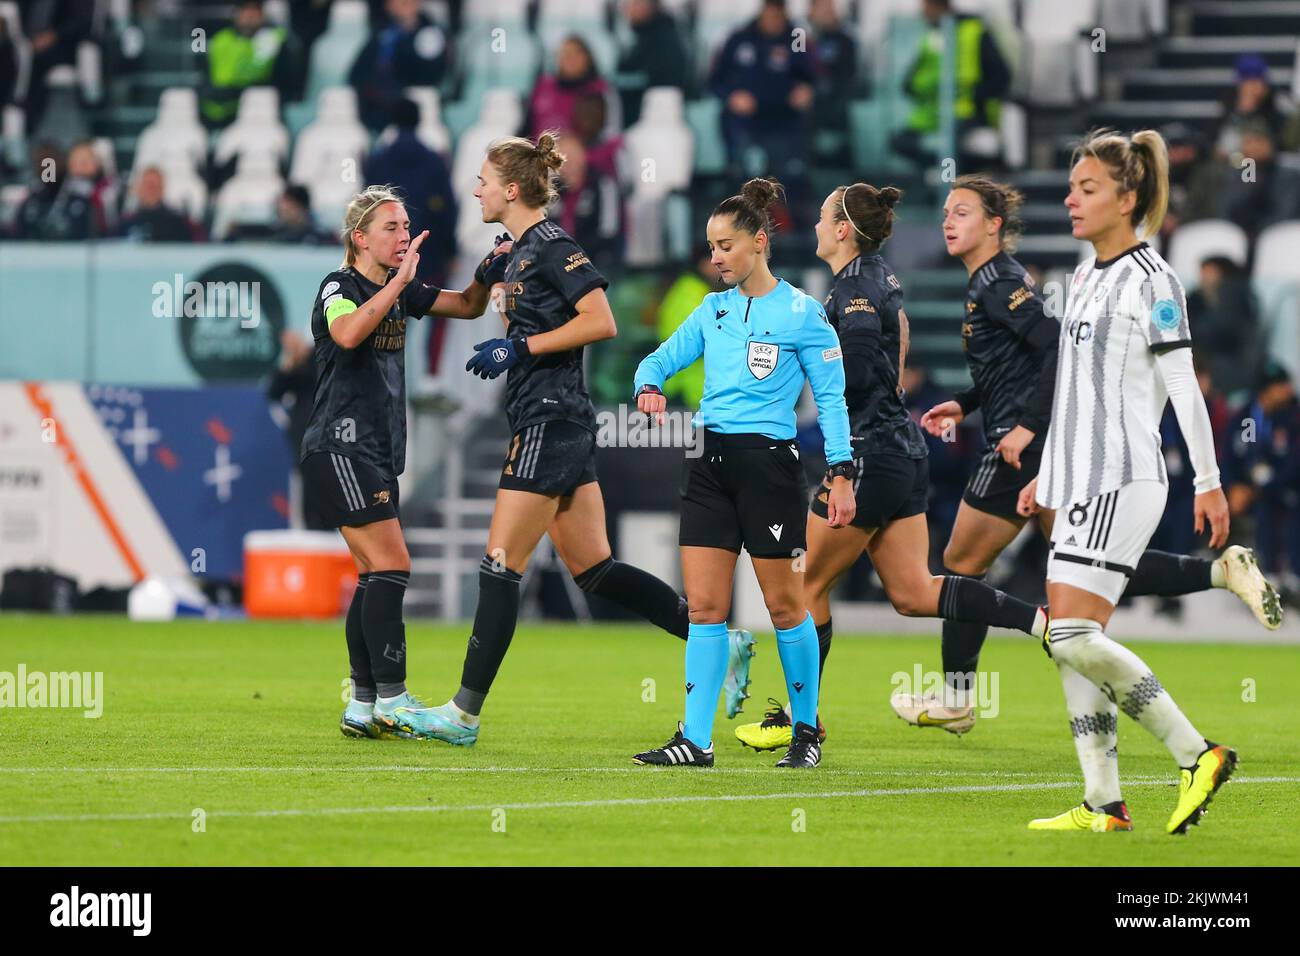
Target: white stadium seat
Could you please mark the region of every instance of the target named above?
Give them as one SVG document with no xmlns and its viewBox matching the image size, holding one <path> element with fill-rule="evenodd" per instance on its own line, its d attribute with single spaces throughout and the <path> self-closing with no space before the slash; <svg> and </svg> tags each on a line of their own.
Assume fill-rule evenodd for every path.
<svg viewBox="0 0 1300 956">
<path fill-rule="evenodd" d="M 1180 225 L 1171 237 L 1168 261 L 1186 289 L 1190 291 L 1199 285 L 1201 261 L 1211 256 L 1225 256 L 1237 264 L 1244 267 L 1248 258 L 1248 238 L 1242 229 L 1231 221 L 1213 219 L 1196 221 Z"/>
<path fill-rule="evenodd" d="M 451 136 L 441 119 L 441 99 L 438 89 L 431 87 L 412 87 L 405 90 L 406 96 L 416 103 L 420 111 L 420 121 L 416 131 L 419 138 L 426 146 L 447 158 L 451 153 Z"/>
<path fill-rule="evenodd" d="M 214 204 L 214 219 L 212 233 L 214 239 L 223 239 L 234 224 L 268 224 L 274 220 L 277 201 L 284 188 L 275 157 L 266 152 L 248 151 L 239 154 L 235 175 L 221 187 Z"/>
<path fill-rule="evenodd" d="M 1097 26 L 1097 0 L 1071 0 L 1067 4 L 1056 0 L 1023 0 L 1021 24 L 1025 50 L 1024 75 L 1025 92 L 1031 101 L 1040 105 L 1069 105 L 1092 92 L 1096 55 L 1090 49 L 1091 40 L 1081 36 Z"/>
<path fill-rule="evenodd" d="M 349 73 L 357 56 L 369 38 L 369 12 L 366 0 L 334 0 L 330 10 L 329 22 L 325 32 L 316 40 L 311 49 L 307 83 L 304 99 L 314 101 L 322 89 L 347 83 Z"/>
<path fill-rule="evenodd" d="M 313 211 L 320 216 L 334 218 L 350 195 L 362 187 L 362 164 L 369 146 L 369 133 L 358 120 L 355 91 L 350 87 L 333 87 L 322 90 L 317 102 L 317 119 L 304 128 L 295 141 L 289 181 L 310 187 Z M 341 203 L 337 198 L 340 194 L 345 194 Z"/>
<path fill-rule="evenodd" d="M 272 88 L 257 87 L 244 90 L 240 98 L 236 121 L 220 133 L 214 151 L 214 162 L 221 166 L 231 159 L 249 153 L 270 155 L 278 161 L 285 158 L 289 151 L 289 134 L 278 115 L 278 93 Z"/>
<path fill-rule="evenodd" d="M 478 174 L 489 145 L 497 139 L 514 134 L 523 120 L 523 106 L 518 93 L 509 89 L 493 89 L 484 94 L 479 120 L 464 132 L 457 143 L 451 171 L 453 189 L 457 195 L 467 195 L 476 187 Z M 456 234 L 459 248 L 471 255 L 479 255 L 478 249 L 486 248 L 500 229 L 481 221 L 480 209 L 476 201 L 460 202 Z"/>
</svg>

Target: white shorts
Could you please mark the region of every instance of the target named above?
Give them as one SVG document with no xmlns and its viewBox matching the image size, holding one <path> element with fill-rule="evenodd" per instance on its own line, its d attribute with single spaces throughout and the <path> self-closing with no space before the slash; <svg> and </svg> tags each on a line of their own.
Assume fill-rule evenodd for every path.
<svg viewBox="0 0 1300 956">
<path fill-rule="evenodd" d="M 1062 507 L 1056 511 L 1047 570 L 1047 581 L 1070 585 L 1104 597 L 1113 604 L 1117 603 L 1162 517 L 1167 497 L 1167 486 L 1159 481 L 1143 479 L 1091 499 Z"/>
</svg>

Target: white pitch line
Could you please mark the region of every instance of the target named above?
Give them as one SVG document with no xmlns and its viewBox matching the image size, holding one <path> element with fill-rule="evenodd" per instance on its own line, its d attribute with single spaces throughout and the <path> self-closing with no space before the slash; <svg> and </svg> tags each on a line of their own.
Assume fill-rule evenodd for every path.
<svg viewBox="0 0 1300 956">
<path fill-rule="evenodd" d="M 414 766 L 384 765 L 327 767 L 317 766 L 283 767 L 264 766 L 140 767 L 0 767 L 0 772 L 10 773 L 163 774 L 196 773 L 482 773 L 573 774 L 580 773 L 644 774 L 656 772 L 654 768 L 593 766 L 560 768 L 556 767 L 498 766 L 473 767 L 457 766 Z M 981 776 L 988 772 L 982 769 L 960 770 L 859 770 L 821 768 L 817 775 L 870 776 L 904 776 L 914 778 L 918 776 L 953 777 Z M 761 767 L 715 767 L 702 770 L 707 775 L 772 774 L 774 765 Z M 1055 776 L 1046 772 L 999 772 L 999 777 L 1041 778 Z"/>
<path fill-rule="evenodd" d="M 1080 780 L 1037 783 L 884 789 L 812 792 L 786 792 L 755 794 L 697 795 L 517 803 L 496 803 L 465 805 L 431 805 L 363 807 L 304 808 L 240 811 L 211 811 L 206 818 L 265 818 L 358 815 L 384 813 L 423 813 L 478 812 L 498 810 L 533 810 L 635 806 L 789 799 L 794 800 L 983 793 L 1008 793 L 1077 788 L 1081 786 Z M 191 812 L 172 813 L 0 816 L 0 824 L 93 822 L 110 821 L 143 821 L 177 819 L 191 820 Z M 1233 778 L 1232 783 L 1269 783 L 1298 782 L 1299 778 L 1285 777 Z M 1163 786 L 1170 782 L 1162 779 L 1157 781 L 1128 780 L 1131 785 Z"/>
</svg>

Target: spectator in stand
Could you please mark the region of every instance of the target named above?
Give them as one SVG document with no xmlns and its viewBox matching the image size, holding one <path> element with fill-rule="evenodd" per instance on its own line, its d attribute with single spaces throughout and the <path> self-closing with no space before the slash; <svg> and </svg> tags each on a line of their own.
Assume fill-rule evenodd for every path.
<svg viewBox="0 0 1300 956">
<path fill-rule="evenodd" d="M 622 236 L 620 199 L 616 183 L 611 177 L 590 165 L 586 149 L 575 133 L 565 133 L 557 140 L 557 149 L 566 159 L 558 174 L 558 203 L 549 215 L 570 234 L 581 248 L 599 261 L 622 260 L 621 242 Z"/>
<path fill-rule="evenodd" d="M 421 11 L 419 0 L 386 0 L 387 24 L 374 31 L 351 67 L 349 82 L 356 89 L 361 121 L 374 133 L 392 123 L 394 108 L 404 97 L 406 87 L 439 86 L 448 68 L 448 39 L 444 30 Z"/>
<path fill-rule="evenodd" d="M 1010 86 L 1011 73 L 992 35 L 979 17 L 954 13 L 950 0 L 922 0 L 922 14 L 929 27 L 923 38 L 905 82 L 905 89 L 913 104 L 905 129 L 896 134 L 891 142 L 894 150 L 920 166 L 931 166 L 937 158 L 922 144 L 923 137 L 939 131 L 940 111 L 940 88 L 943 71 L 943 34 L 941 28 L 944 18 L 953 17 L 955 21 L 956 47 L 954 115 L 958 148 L 972 130 L 982 127 L 998 127 L 1002 99 Z M 959 155 L 958 162 L 962 168 L 978 164 L 977 158 Z"/>
<path fill-rule="evenodd" d="M 786 14 L 784 0 L 764 0 L 759 16 L 732 34 L 724 43 L 712 66 L 707 86 L 723 103 L 721 130 L 736 177 L 773 175 L 785 185 L 788 211 L 807 219 L 810 194 L 808 163 L 810 131 L 809 116 L 815 97 L 816 70 L 814 53 L 793 49 L 793 25 Z"/>
<path fill-rule="evenodd" d="M 142 170 L 135 185 L 133 210 L 123 218 L 118 228 L 118 236 L 137 242 L 180 242 L 203 241 L 202 231 L 185 214 L 170 207 L 165 202 L 165 179 L 160 169 L 151 165 Z"/>
<path fill-rule="evenodd" d="M 1255 395 L 1250 404 L 1233 415 L 1229 456 L 1224 464 L 1224 483 L 1233 517 L 1251 513 L 1255 523 L 1256 546 L 1261 567 L 1270 576 L 1277 575 L 1284 579 L 1284 589 L 1294 593 L 1300 568 L 1300 411 L 1291 377 L 1282 365 L 1270 362 L 1262 375 Z"/>
<path fill-rule="evenodd" d="M 428 229 L 429 234 L 421 248 L 417 275 L 423 280 L 442 287 L 456 253 L 455 236 L 457 205 L 446 161 L 418 138 L 419 108 L 413 101 L 402 99 L 394 106 L 393 113 L 396 137 L 385 145 L 377 145 L 364 164 L 366 183 L 392 185 L 404 196 L 406 211 L 410 218 L 412 236 Z"/>
<path fill-rule="evenodd" d="M 46 76 L 55 66 L 75 64 L 78 44 L 92 35 L 95 0 L 26 0 L 18 5 L 22 11 L 23 30 L 31 46 L 31 64 L 26 99 L 26 129 L 36 130 L 44 113 L 47 97 Z"/>
<path fill-rule="evenodd" d="M 267 24 L 261 0 L 240 0 L 235 7 L 233 23 L 216 33 L 208 42 L 207 57 L 208 80 L 201 97 L 200 109 L 204 120 L 213 126 L 224 126 L 235 118 L 241 93 L 248 87 L 273 85 L 282 90 L 291 83 L 292 59 L 283 53 L 287 33 L 283 28 Z"/>
<path fill-rule="evenodd" d="M 1223 256 L 1212 256 L 1201 262 L 1199 285 L 1188 297 L 1188 313 L 1196 323 L 1196 344 L 1202 351 L 1203 366 L 1217 389 L 1235 402 L 1243 402 L 1257 381 L 1263 365 L 1264 349 L 1259 326 L 1257 302 L 1247 273 L 1242 266 Z"/>
<path fill-rule="evenodd" d="M 583 94 L 575 101 L 572 115 L 573 127 L 571 131 L 581 143 L 585 151 L 587 165 L 602 175 L 614 180 L 618 178 L 617 159 L 623 144 L 622 134 L 609 135 L 608 108 L 608 98 L 593 91 Z"/>
<path fill-rule="evenodd" d="M 1182 223 L 1215 217 L 1217 213 L 1215 197 L 1218 191 L 1220 175 L 1219 168 L 1213 159 L 1205 156 L 1202 137 L 1196 130 L 1181 122 L 1166 124 L 1161 130 L 1168 146 L 1170 192 L 1167 213 L 1160 233 L 1166 240 Z"/>
<path fill-rule="evenodd" d="M 1259 118 L 1240 126 L 1240 149 L 1221 166 L 1221 186 L 1218 193 L 1221 217 L 1231 220 L 1242 228 L 1253 242 L 1263 228 L 1275 223 L 1300 217 L 1300 171 L 1279 163 L 1276 152 L 1276 142 L 1266 123 Z"/>
<path fill-rule="evenodd" d="M 26 189 L 26 194 L 17 211 L 12 228 L 12 236 L 17 239 L 34 238 L 48 212 L 52 207 L 62 184 L 65 156 L 55 142 L 43 141 L 33 146 L 30 151 L 31 173 Z"/>
<path fill-rule="evenodd" d="M 643 96 L 647 89 L 659 86 L 682 86 L 687 73 L 687 52 L 675 17 L 663 10 L 660 0 L 625 0 L 624 14 L 632 35 L 632 43 L 622 53 L 618 61 L 616 83 L 620 92 L 624 125 L 629 127 L 639 119 Z"/>
<path fill-rule="evenodd" d="M 268 237 L 271 242 L 300 245 L 339 245 L 339 239 L 334 235 L 320 228 L 317 224 L 311 209 L 311 197 L 307 188 L 298 184 L 289 184 L 277 201 L 277 220 Z"/>
<path fill-rule="evenodd" d="M 112 183 L 104 176 L 101 165 L 90 143 L 82 142 L 70 149 L 63 183 L 42 183 L 46 188 L 33 191 L 20 208 L 17 219 L 18 238 L 49 241 L 74 241 L 106 237 L 111 232 L 110 196 L 113 188 Z M 50 155 L 43 149 L 41 159 Z"/>
<path fill-rule="evenodd" d="M 528 126 L 534 139 L 547 129 L 570 132 L 575 130 L 575 108 L 579 100 L 589 94 L 599 95 L 608 104 L 612 97 L 612 89 L 607 80 L 600 75 L 590 48 L 580 37 L 573 35 L 563 40 L 557 51 L 555 73 L 541 75 L 530 98 Z M 616 128 L 618 124 L 606 122 L 606 126 Z"/>
<path fill-rule="evenodd" d="M 809 12 L 817 67 L 816 96 L 818 128 L 844 132 L 848 130 L 848 105 L 857 91 L 857 44 L 841 23 L 835 0 L 813 0 Z"/>
<path fill-rule="evenodd" d="M 1236 61 L 1236 86 L 1225 97 L 1222 103 L 1222 115 L 1214 137 L 1216 154 L 1223 159 L 1231 158 L 1242 150 L 1242 137 L 1247 126 L 1258 127 L 1261 122 L 1274 142 L 1280 140 L 1285 124 L 1285 118 L 1278 108 L 1274 92 L 1268 80 L 1268 67 L 1263 57 L 1257 54 L 1242 54 Z"/>
</svg>

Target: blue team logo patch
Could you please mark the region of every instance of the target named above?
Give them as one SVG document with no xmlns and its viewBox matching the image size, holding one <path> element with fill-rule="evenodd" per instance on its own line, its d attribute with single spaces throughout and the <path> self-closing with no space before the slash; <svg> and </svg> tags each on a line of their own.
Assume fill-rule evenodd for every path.
<svg viewBox="0 0 1300 956">
<path fill-rule="evenodd" d="M 1181 321 L 1181 314 L 1178 304 L 1172 299 L 1162 299 L 1155 303 L 1153 310 L 1153 319 L 1158 328 L 1165 331 L 1172 331 L 1178 328 Z"/>
</svg>

